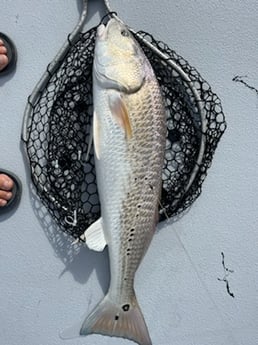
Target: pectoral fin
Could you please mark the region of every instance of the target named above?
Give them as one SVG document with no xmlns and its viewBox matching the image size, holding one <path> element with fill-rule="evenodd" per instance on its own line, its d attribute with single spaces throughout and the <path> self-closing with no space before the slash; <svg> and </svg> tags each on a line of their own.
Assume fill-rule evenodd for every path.
<svg viewBox="0 0 258 345">
<path fill-rule="evenodd" d="M 93 119 L 93 130 L 94 146 L 95 152 L 97 159 L 100 159 L 100 126 L 99 122 L 98 117 L 95 111 L 94 110 Z"/>
<path fill-rule="evenodd" d="M 106 242 L 103 229 L 102 222 L 102 218 L 100 218 L 92 224 L 90 226 L 84 233 L 85 239 L 86 245 L 87 243 L 88 248 L 97 251 L 103 251 L 107 243 Z"/>
<path fill-rule="evenodd" d="M 111 112 L 113 117 L 117 123 L 125 132 L 126 139 L 130 139 L 132 136 L 132 130 L 128 111 L 127 107 L 124 101 L 119 93 L 117 93 L 109 96 L 109 104 Z"/>
</svg>

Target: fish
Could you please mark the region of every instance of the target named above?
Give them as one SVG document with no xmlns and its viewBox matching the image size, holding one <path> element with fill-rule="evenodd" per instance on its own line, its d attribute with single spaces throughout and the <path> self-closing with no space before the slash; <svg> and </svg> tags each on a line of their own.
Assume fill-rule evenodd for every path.
<svg viewBox="0 0 258 345">
<path fill-rule="evenodd" d="M 126 25 L 116 18 L 111 18 L 106 25 L 101 23 L 97 28 L 93 67 L 93 102 L 94 106 L 93 123 L 93 135 L 96 173 L 101 209 L 101 217 L 85 231 L 85 240 L 88 248 L 101 252 L 108 245 L 110 272 L 110 283 L 108 291 L 104 298 L 86 318 L 79 328 L 79 335 L 99 334 L 127 338 L 141 345 L 148 345 L 152 344 L 145 320 L 136 298 L 134 287 L 134 280 L 135 274 L 152 240 L 159 217 L 158 210 L 160 200 L 166 138 L 166 113 L 161 90 L 150 63 L 139 45 Z"/>
</svg>

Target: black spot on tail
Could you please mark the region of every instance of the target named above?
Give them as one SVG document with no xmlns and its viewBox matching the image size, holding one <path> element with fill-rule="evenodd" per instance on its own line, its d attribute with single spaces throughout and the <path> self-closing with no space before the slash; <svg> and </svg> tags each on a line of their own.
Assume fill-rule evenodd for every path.
<svg viewBox="0 0 258 345">
<path fill-rule="evenodd" d="M 128 304 L 126 304 L 122 306 L 123 311 L 127 312 L 128 310 L 129 312 L 130 306 L 129 304 Z"/>
</svg>

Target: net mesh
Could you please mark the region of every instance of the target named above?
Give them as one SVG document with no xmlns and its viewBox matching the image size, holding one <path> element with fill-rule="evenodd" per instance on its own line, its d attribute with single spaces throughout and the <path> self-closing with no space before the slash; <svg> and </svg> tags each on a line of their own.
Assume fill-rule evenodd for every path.
<svg viewBox="0 0 258 345">
<path fill-rule="evenodd" d="M 31 104 L 32 112 L 27 127 L 26 149 L 30 164 L 32 180 L 40 198 L 62 230 L 75 238 L 79 237 L 91 223 L 98 219 L 101 211 L 99 202 L 96 179 L 93 148 L 91 144 L 91 134 L 93 109 L 92 90 L 92 69 L 96 29 L 95 27 L 85 33 L 81 33 L 76 43 L 70 46 L 69 51 L 53 75 L 49 74 L 49 81 L 35 103 Z M 161 87 L 165 102 L 167 115 L 167 133 L 165 158 L 162 177 L 163 181 L 162 194 L 160 205 L 160 221 L 180 214 L 189 207 L 200 194 L 202 184 L 206 176 L 219 140 L 226 127 L 220 100 L 212 91 L 209 85 L 189 63 L 178 55 L 165 44 L 154 39 L 151 35 L 140 31 L 140 35 L 166 55 L 164 59 L 135 35 L 152 65 Z M 182 77 L 168 61 L 172 61 L 184 71 L 190 79 L 191 83 Z M 202 141 L 205 141 L 201 162 L 197 163 Z M 193 91 L 193 87 L 197 92 L 198 98 Z M 204 119 L 206 124 L 204 131 L 203 126 Z"/>
</svg>

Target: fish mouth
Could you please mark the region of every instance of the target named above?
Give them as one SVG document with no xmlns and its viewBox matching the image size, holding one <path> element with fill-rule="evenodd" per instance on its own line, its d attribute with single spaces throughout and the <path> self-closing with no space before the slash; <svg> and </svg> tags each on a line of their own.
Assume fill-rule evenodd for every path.
<svg viewBox="0 0 258 345">
<path fill-rule="evenodd" d="M 97 37 L 101 40 L 106 40 L 110 27 L 114 26 L 121 27 L 122 23 L 123 25 L 122 21 L 119 20 L 113 17 L 106 23 L 106 25 L 103 23 L 100 24 L 97 29 Z"/>
</svg>

